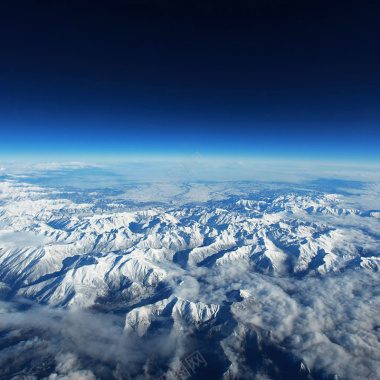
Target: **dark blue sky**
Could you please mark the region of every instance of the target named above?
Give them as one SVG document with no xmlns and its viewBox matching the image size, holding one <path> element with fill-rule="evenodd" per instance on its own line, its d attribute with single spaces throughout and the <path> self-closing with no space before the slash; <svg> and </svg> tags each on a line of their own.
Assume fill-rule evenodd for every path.
<svg viewBox="0 0 380 380">
<path fill-rule="evenodd" d="M 379 22 L 380 6 L 378 2 L 276 1 L 207 2 L 179 1 L 113 1 L 109 2 L 53 1 L 17 1 L 7 6 L 2 5 L 0 25 L 1 58 L 0 63 L 0 148 L 4 157 L 44 154 L 48 156 L 109 155 L 137 154 L 148 155 L 188 154 L 197 151 L 207 154 L 242 156 L 367 160 L 379 160 L 380 80 Z"/>
</svg>

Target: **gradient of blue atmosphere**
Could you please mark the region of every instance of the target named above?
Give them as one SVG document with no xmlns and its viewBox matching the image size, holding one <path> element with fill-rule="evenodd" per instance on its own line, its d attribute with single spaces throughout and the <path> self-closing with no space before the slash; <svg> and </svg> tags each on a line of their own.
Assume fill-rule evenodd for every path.
<svg viewBox="0 0 380 380">
<path fill-rule="evenodd" d="M 380 160 L 378 123 L 359 120 L 310 122 L 274 120 L 245 120 L 240 117 L 211 117 L 207 114 L 197 120 L 189 118 L 184 112 L 183 119 L 178 115 L 170 117 L 166 115 L 120 115 L 118 119 L 114 114 L 99 114 L 95 108 L 92 115 L 73 115 L 72 109 L 67 115 L 58 113 L 44 116 L 31 114 L 24 116 L 5 117 L 3 111 L 0 124 L 7 126 L 2 131 L 0 146 L 2 158 L 21 159 L 36 156 L 40 158 L 67 159 L 102 158 L 102 156 L 118 158 L 140 156 L 185 156 L 196 151 L 205 155 L 262 158 L 335 160 L 342 161 L 346 160 L 363 162 Z"/>
<path fill-rule="evenodd" d="M 301 2 L 289 8 L 280 2 L 267 5 L 257 2 L 234 13 L 222 5 L 215 9 L 207 3 L 199 7 L 188 3 L 185 13 L 170 1 L 162 8 L 145 1 L 143 6 L 117 1 L 108 6 L 96 1 L 88 10 L 88 3 L 79 1 L 68 7 L 62 3 L 36 2 L 21 2 L 16 6 L 9 5 L 0 16 L 0 41 L 2 48 L 0 87 L 0 160 L 38 159 L 104 159 L 138 156 L 155 157 L 185 156 L 196 151 L 205 156 L 223 156 L 280 159 L 378 162 L 380 158 L 380 55 L 377 48 L 380 37 L 375 4 L 348 1 L 343 11 L 341 6 Z"/>
</svg>

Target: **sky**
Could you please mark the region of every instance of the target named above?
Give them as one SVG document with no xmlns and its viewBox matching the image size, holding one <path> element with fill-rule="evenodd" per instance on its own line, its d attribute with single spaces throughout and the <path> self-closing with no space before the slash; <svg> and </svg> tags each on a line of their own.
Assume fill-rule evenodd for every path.
<svg viewBox="0 0 380 380">
<path fill-rule="evenodd" d="M 379 2 L 361 1 L 332 2 L 322 1 L 201 1 L 74 1 L 20 1 L 3 5 L 0 14 L 0 158 L 4 160 L 29 159 L 35 157 L 103 160 L 112 157 L 154 157 L 185 156 L 199 151 L 203 156 L 359 162 L 379 162 L 380 122 L 380 30 L 378 20 Z"/>
</svg>

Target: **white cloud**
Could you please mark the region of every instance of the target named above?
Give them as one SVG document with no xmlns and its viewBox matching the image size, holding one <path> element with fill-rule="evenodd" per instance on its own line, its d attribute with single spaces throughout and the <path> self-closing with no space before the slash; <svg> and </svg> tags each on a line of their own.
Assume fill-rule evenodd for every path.
<svg viewBox="0 0 380 380">
<path fill-rule="evenodd" d="M 12 247 L 17 247 L 21 248 L 23 247 L 42 246 L 48 242 L 48 239 L 42 236 L 34 234 L 35 233 L 24 231 L 16 231 L 0 230 L 0 247 L 3 247 L 7 248 Z"/>
</svg>

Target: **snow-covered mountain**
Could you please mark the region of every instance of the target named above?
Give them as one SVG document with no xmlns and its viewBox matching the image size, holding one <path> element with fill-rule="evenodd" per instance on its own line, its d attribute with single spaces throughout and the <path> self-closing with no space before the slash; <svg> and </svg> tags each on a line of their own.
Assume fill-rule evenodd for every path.
<svg viewBox="0 0 380 380">
<path fill-rule="evenodd" d="M 0 349 L 0 377 L 5 378 L 70 378 L 141 378 L 178 377 L 186 355 L 199 351 L 206 365 L 186 369 L 190 378 L 250 378 L 370 378 L 380 378 L 380 296 L 377 290 L 380 264 L 380 211 L 373 199 L 377 199 L 380 190 L 376 184 L 367 184 L 359 189 L 320 189 L 316 184 L 302 185 L 251 183 L 200 183 L 177 185 L 140 185 L 125 189 L 98 189 L 87 190 L 54 188 L 8 179 L 0 183 L 0 296 L 3 300 Z M 111 357 L 82 346 L 108 335 L 95 329 L 90 338 L 84 336 L 79 348 L 68 344 L 71 338 L 51 321 L 55 319 L 63 326 L 68 322 L 67 313 L 85 313 L 93 325 L 106 326 L 114 333 L 113 316 L 119 329 L 104 347 L 114 353 Z M 26 347 L 37 352 L 42 341 L 52 345 L 49 364 L 42 369 Z M 4 360 L 18 362 L 14 356 L 19 351 L 27 354 L 29 372 L 25 370 L 25 362 L 4 366 Z M 73 355 L 76 364 L 65 370 L 58 362 L 62 355 Z M 138 352 L 124 346 L 123 339 L 135 343 Z M 35 319 L 42 314 L 48 329 Z M 57 341 L 65 341 L 62 349 Z"/>
</svg>

